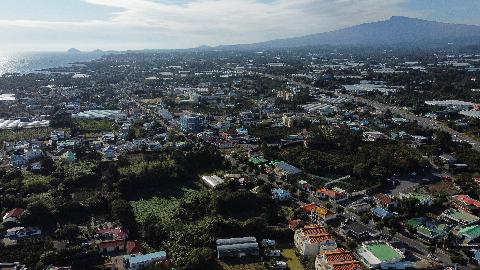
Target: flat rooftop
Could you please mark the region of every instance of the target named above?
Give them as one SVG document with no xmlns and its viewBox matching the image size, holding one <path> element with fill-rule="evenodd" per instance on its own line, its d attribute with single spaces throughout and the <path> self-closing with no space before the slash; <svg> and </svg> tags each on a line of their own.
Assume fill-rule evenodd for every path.
<svg viewBox="0 0 480 270">
<path fill-rule="evenodd" d="M 365 245 L 366 249 L 369 251 L 376 257 L 381 261 L 389 261 L 402 258 L 404 256 L 401 254 L 390 245 L 386 243 L 380 242 L 372 242 L 374 243 L 369 243 Z"/>
</svg>

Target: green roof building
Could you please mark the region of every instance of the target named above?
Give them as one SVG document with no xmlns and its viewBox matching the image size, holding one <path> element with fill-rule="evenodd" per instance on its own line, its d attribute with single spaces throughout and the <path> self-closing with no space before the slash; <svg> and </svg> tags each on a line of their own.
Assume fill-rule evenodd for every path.
<svg viewBox="0 0 480 270">
<path fill-rule="evenodd" d="M 422 217 L 418 218 L 414 218 L 410 219 L 405 224 L 415 230 L 415 233 L 419 236 L 429 241 L 435 241 L 440 240 L 447 236 L 449 232 L 449 226 L 446 224 L 437 222 L 427 218 Z"/>
<path fill-rule="evenodd" d="M 258 165 L 260 165 L 268 163 L 268 159 L 267 161 L 263 156 L 254 156 L 249 159 L 249 162 L 252 163 L 257 166 Z"/>
<path fill-rule="evenodd" d="M 474 215 L 459 209 L 450 208 L 450 209 L 445 210 L 440 216 L 441 218 L 450 222 L 453 222 L 459 225 L 466 226 L 474 224 L 479 222 L 480 218 Z"/>
<path fill-rule="evenodd" d="M 462 240 L 463 244 L 471 244 L 480 242 L 480 225 L 472 225 L 474 226 L 470 226 L 462 228 L 458 233 L 458 237 Z"/>
<path fill-rule="evenodd" d="M 405 256 L 401 250 L 395 248 L 388 243 L 383 241 L 372 241 L 363 243 L 357 250 L 357 254 L 364 265 L 370 269 L 405 269 L 412 266 L 411 262 L 405 259 Z"/>
</svg>

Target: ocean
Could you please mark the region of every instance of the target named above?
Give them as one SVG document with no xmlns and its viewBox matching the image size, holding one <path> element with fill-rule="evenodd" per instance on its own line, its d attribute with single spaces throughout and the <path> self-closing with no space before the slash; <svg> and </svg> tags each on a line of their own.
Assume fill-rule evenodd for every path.
<svg viewBox="0 0 480 270">
<path fill-rule="evenodd" d="M 19 73 L 24 74 L 38 72 L 39 70 L 57 67 L 64 67 L 76 62 L 85 62 L 94 60 L 99 58 L 104 54 L 97 52 L 85 52 L 79 53 L 57 52 L 46 52 L 24 53 L 8 53 L 0 51 L 0 76 L 6 73 Z"/>
</svg>

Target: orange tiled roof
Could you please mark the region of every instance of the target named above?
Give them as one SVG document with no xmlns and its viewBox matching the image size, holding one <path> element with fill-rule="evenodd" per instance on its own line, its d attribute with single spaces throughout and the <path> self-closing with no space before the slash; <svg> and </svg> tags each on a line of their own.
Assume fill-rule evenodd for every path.
<svg viewBox="0 0 480 270">
<path fill-rule="evenodd" d="M 303 223 L 304 222 L 300 219 L 293 219 L 295 220 L 291 220 L 287 223 L 289 223 L 289 227 L 292 229 L 296 229 L 300 227 Z"/>
<path fill-rule="evenodd" d="M 329 233 L 325 233 L 323 234 L 313 235 L 309 235 L 307 236 L 309 240 L 310 243 L 317 243 L 324 242 L 324 241 L 333 239 L 331 235 Z"/>
<path fill-rule="evenodd" d="M 328 264 L 331 265 L 334 270 L 352 270 L 361 269 L 360 263 L 356 260 L 352 252 L 349 251 L 341 248 L 338 249 L 324 252 L 324 255 Z"/>
<path fill-rule="evenodd" d="M 336 190 L 324 188 L 322 188 L 317 190 L 317 193 L 321 193 L 328 197 L 333 198 L 335 198 L 339 196 L 343 196 L 345 194 L 336 191 Z"/>
<path fill-rule="evenodd" d="M 332 265 L 334 270 L 352 270 L 363 269 L 358 261 L 348 261 L 346 262 L 339 262 L 331 264 Z"/>
<path fill-rule="evenodd" d="M 314 203 L 309 203 L 311 204 L 307 204 L 303 206 L 303 208 L 305 211 L 310 212 L 314 209 L 319 208 L 317 207 L 319 206 Z"/>
<path fill-rule="evenodd" d="M 322 216 L 330 216 L 334 214 L 333 212 L 326 208 L 322 207 L 319 207 L 314 210 L 315 212 L 316 210 L 316 213 Z"/>
<path fill-rule="evenodd" d="M 351 252 L 344 249 L 336 249 L 336 250 L 328 252 L 325 252 L 324 254 L 326 258 L 327 262 L 331 263 L 335 262 L 354 261 L 355 259 L 354 255 Z"/>
<path fill-rule="evenodd" d="M 310 243 L 317 243 L 332 239 L 332 236 L 330 235 L 325 227 L 321 225 L 307 225 L 302 229 L 303 235 L 306 239 L 308 239 Z"/>
<path fill-rule="evenodd" d="M 343 248 L 338 248 L 334 250 L 329 250 L 324 252 L 323 255 L 327 255 L 341 253 L 346 252 L 347 250 Z"/>
<path fill-rule="evenodd" d="M 328 233 L 327 228 L 326 230 L 325 226 L 319 225 L 306 225 L 302 230 L 303 234 L 306 235 L 315 235 Z"/>
<path fill-rule="evenodd" d="M 385 194 L 381 193 L 377 194 L 374 197 L 376 200 L 384 204 L 390 204 L 392 202 L 392 198 L 389 196 Z"/>
</svg>

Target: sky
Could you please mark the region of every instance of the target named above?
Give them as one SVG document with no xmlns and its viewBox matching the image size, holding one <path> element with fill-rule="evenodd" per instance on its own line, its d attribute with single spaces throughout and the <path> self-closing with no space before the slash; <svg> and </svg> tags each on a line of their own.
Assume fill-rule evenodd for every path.
<svg viewBox="0 0 480 270">
<path fill-rule="evenodd" d="M 83 50 L 101 49 L 106 50 L 189 48 L 205 45 L 211 46 L 257 42 L 275 39 L 299 36 L 335 30 L 363 23 L 388 19 L 392 16 L 405 16 L 445 22 L 480 25 L 480 1 L 476 0 L 0 0 L 0 51 L 49 51 L 66 50 L 73 47 Z"/>
</svg>

